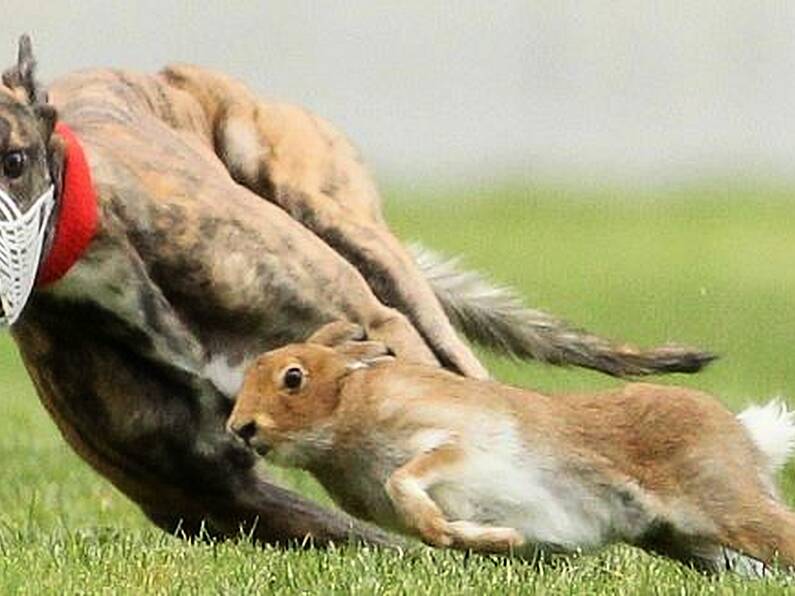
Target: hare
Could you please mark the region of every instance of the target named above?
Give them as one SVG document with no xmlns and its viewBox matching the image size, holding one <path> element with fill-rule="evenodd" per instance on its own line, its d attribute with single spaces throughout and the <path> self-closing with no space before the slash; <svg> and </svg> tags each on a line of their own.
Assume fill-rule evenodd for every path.
<svg viewBox="0 0 795 596">
<path fill-rule="evenodd" d="M 757 574 L 772 562 L 795 567 L 795 515 L 777 500 L 773 476 L 789 456 L 795 439 L 794 418 L 780 402 L 750 408 L 736 417 L 708 394 L 681 387 L 633 384 L 605 392 L 550 396 L 489 381 L 465 378 L 440 369 L 396 360 L 382 343 L 361 340 L 364 331 L 343 322 L 322 327 L 305 344 L 293 344 L 261 355 L 249 369 L 226 427 L 276 463 L 309 469 L 346 511 L 382 526 L 415 535 L 431 545 L 495 552 L 571 551 L 586 550 L 621 541 L 685 562 L 707 572 L 728 569 Z"/>
</svg>

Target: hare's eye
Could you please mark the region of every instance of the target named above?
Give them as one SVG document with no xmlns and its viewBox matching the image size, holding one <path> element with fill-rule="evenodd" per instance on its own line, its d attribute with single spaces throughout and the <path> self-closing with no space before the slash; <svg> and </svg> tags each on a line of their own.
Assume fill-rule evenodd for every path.
<svg viewBox="0 0 795 596">
<path fill-rule="evenodd" d="M 24 171 L 26 163 L 26 155 L 21 151 L 12 151 L 5 154 L 2 159 L 2 171 L 4 176 L 10 179 L 14 179 L 20 177 Z"/>
<path fill-rule="evenodd" d="M 284 373 L 283 381 L 286 388 L 293 390 L 298 389 L 302 385 L 304 377 L 304 373 L 302 369 L 298 367 L 289 367 Z"/>
</svg>

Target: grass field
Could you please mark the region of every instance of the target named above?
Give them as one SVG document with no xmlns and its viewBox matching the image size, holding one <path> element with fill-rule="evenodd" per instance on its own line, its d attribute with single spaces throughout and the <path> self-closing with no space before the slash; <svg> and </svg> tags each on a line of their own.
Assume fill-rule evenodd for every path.
<svg viewBox="0 0 795 596">
<path fill-rule="evenodd" d="M 505 189 L 474 196 L 448 194 L 416 201 L 391 200 L 388 217 L 402 239 L 421 241 L 444 252 L 465 254 L 465 262 L 520 290 L 529 305 L 548 309 L 594 331 L 648 345 L 673 340 L 711 348 L 723 358 L 702 375 L 665 379 L 713 391 L 732 409 L 779 394 L 795 403 L 795 364 L 789 350 L 795 329 L 795 204 L 784 190 L 752 189 L 720 192 L 713 190 L 612 197 L 608 194 Z M 536 567 L 522 562 L 421 549 L 404 554 L 347 548 L 325 551 L 284 551 L 254 547 L 243 540 L 217 544 L 188 544 L 154 530 L 131 503 L 86 466 L 67 448 L 36 398 L 7 335 L 0 336 L 0 593 L 282 593 L 447 594 L 472 593 L 607 594 L 722 594 L 787 593 L 791 588 L 780 580 L 748 582 L 729 576 L 707 579 L 678 565 L 624 546 Z M 605 387 L 617 382 L 595 374 L 486 359 L 499 379 L 548 390 Z M 795 466 L 783 473 L 782 482 L 788 502 L 795 503 Z M 306 493 L 320 494 L 310 479 L 285 475 Z"/>
</svg>

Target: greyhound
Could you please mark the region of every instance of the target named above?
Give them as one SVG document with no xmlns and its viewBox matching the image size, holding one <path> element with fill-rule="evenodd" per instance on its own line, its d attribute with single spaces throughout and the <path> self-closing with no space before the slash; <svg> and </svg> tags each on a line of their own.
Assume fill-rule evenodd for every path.
<svg viewBox="0 0 795 596">
<path fill-rule="evenodd" d="M 251 450 L 223 430 L 247 361 L 260 352 L 306 338 L 316 328 L 336 318 L 353 321 L 408 361 L 445 368 L 468 377 L 483 378 L 488 373 L 454 330 L 455 325 L 472 340 L 516 357 L 583 366 L 618 375 L 697 370 L 713 358 L 707 353 L 675 346 L 646 351 L 614 344 L 541 313 L 525 309 L 510 292 L 491 289 L 482 278 L 425 255 L 413 256 L 391 233 L 382 215 L 379 196 L 355 149 L 335 128 L 302 108 L 258 99 L 242 84 L 222 74 L 191 66 L 172 66 L 153 76 L 121 70 L 91 70 L 64 76 L 45 89 L 37 82 L 30 38 L 21 37 L 17 64 L 4 73 L 0 90 L 0 305 L 39 397 L 72 449 L 130 498 L 161 528 L 194 536 L 204 529 L 219 536 L 237 535 L 242 527 L 258 540 L 274 543 L 312 537 L 317 544 L 356 537 L 375 543 L 389 542 L 385 534 L 314 504 L 269 482 Z"/>
</svg>

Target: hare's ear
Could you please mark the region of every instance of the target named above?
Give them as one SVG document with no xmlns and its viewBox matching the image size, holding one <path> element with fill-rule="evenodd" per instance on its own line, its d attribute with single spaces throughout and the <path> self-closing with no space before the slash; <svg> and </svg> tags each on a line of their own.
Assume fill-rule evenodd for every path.
<svg viewBox="0 0 795 596">
<path fill-rule="evenodd" d="M 306 341 L 310 343 L 322 345 L 328 347 L 335 347 L 346 342 L 351 342 L 365 339 L 366 335 L 365 330 L 359 325 L 345 321 L 334 321 L 321 327 L 310 336 Z"/>
<path fill-rule="evenodd" d="M 20 37 L 17 64 L 3 73 L 2 82 L 7 87 L 22 101 L 32 105 L 46 102 L 46 93 L 38 84 L 35 77 L 36 62 L 33 54 L 31 38 L 26 34 Z"/>
<path fill-rule="evenodd" d="M 351 341 L 339 345 L 334 348 L 336 352 L 346 357 L 349 361 L 348 368 L 353 370 L 366 367 L 381 362 L 394 360 L 394 354 L 390 348 L 384 343 L 376 341 Z"/>
</svg>

